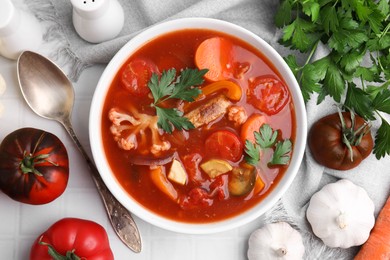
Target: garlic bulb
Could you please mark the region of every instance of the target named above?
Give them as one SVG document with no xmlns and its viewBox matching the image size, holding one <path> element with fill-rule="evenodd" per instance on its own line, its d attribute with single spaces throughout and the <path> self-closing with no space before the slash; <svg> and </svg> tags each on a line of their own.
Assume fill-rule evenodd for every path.
<svg viewBox="0 0 390 260">
<path fill-rule="evenodd" d="M 364 189 L 354 184 L 348 180 L 344 179 L 334 183 L 325 185 L 322 189 L 313 195 L 307 210 L 306 215 L 309 222 L 315 235 L 321 239 L 328 247 L 336 247 L 347 248 L 360 245 L 366 241 L 375 222 L 374 211 L 374 204 Z"/>
<path fill-rule="evenodd" d="M 302 259 L 305 251 L 301 236 L 299 232 L 291 227 L 287 222 L 279 222 L 278 223 L 268 224 L 252 233 L 249 239 L 249 248 L 247 254 L 249 260 L 279 259 L 280 260 L 284 259 L 295 260 Z"/>
</svg>

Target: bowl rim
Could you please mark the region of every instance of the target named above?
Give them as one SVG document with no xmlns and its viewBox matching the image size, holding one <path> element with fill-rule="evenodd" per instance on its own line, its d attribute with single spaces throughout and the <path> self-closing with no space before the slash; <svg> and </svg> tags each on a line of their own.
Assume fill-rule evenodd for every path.
<svg viewBox="0 0 390 260">
<path fill-rule="evenodd" d="M 248 223 L 259 217 L 272 208 L 285 193 L 290 186 L 298 172 L 305 151 L 307 134 L 307 121 L 304 101 L 298 84 L 291 70 L 277 51 L 259 36 L 240 26 L 226 21 L 210 18 L 194 17 L 196 18 L 181 18 L 158 23 L 142 31 L 127 42 L 113 57 L 104 70 L 98 82 L 92 98 L 89 116 L 89 132 L 90 144 L 94 161 L 101 177 L 109 190 L 119 202 L 135 215 L 141 219 L 155 226 L 171 231 L 190 234 L 210 234 L 230 230 Z M 193 223 L 181 222 L 166 218 L 149 210 L 128 195 L 116 180 L 105 157 L 105 153 L 101 136 L 102 106 L 109 87 L 116 73 L 131 55 L 148 42 L 160 36 L 173 31 L 196 28 L 219 31 L 237 38 L 240 38 L 260 51 L 273 65 L 288 86 L 294 102 L 296 125 L 296 139 L 294 145 L 292 157 L 288 168 L 276 187 L 258 204 L 238 215 L 218 221 L 205 223 Z"/>
</svg>

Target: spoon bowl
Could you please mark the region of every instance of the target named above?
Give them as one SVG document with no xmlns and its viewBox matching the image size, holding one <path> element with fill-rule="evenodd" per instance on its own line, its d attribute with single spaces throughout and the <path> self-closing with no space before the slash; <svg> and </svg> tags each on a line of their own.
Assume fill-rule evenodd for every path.
<svg viewBox="0 0 390 260">
<path fill-rule="evenodd" d="M 74 101 L 74 91 L 71 83 L 63 72 L 57 66 L 53 66 L 53 63 L 40 55 L 29 51 L 22 54 L 18 61 L 18 76 L 19 82 L 24 98 L 32 110 L 37 114 L 45 118 L 55 120 L 61 123 L 65 119 L 70 118 L 72 112 Z"/>
<path fill-rule="evenodd" d="M 102 179 L 97 169 L 81 145 L 73 130 L 70 119 L 74 102 L 74 92 L 72 84 L 60 68 L 48 59 L 41 55 L 30 51 L 25 51 L 19 57 L 17 63 L 17 71 L 20 88 L 23 96 L 27 103 L 34 112 L 40 116 L 48 119 L 55 120 L 62 124 L 69 134 L 88 164 L 92 177 L 101 197 L 111 223 L 116 233 L 124 244 L 135 252 L 141 252 L 141 241 L 138 229 L 129 211 L 121 205 L 118 201 L 109 191 Z"/>
</svg>

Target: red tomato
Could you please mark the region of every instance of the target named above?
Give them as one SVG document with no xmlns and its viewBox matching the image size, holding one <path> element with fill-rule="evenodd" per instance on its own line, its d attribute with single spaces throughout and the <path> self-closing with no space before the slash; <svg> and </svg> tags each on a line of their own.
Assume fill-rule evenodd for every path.
<svg viewBox="0 0 390 260">
<path fill-rule="evenodd" d="M 157 66 L 151 61 L 147 59 L 134 59 L 127 64 L 121 75 L 121 81 L 124 87 L 133 95 L 141 97 L 146 96 L 150 91 L 149 86 L 148 88 L 148 83 L 153 73 L 159 73 Z"/>
<path fill-rule="evenodd" d="M 65 147 L 61 141 L 54 135 L 39 129 L 29 128 L 22 128 L 11 133 L 5 137 L 0 146 L 0 189 L 11 198 L 20 202 L 31 204 L 43 204 L 51 202 L 62 194 L 67 186 L 69 174 L 68 155 Z"/>
<path fill-rule="evenodd" d="M 357 115 L 355 115 L 355 123 L 353 127 L 350 112 L 343 112 L 342 117 L 345 123 L 345 129 L 341 122 L 341 118 L 339 114 L 335 113 L 324 117 L 315 122 L 311 128 L 308 137 L 308 144 L 315 160 L 322 165 L 337 170 L 348 170 L 357 166 L 367 157 L 371 154 L 374 143 L 368 126 L 364 127 L 365 123 L 364 119 Z M 358 132 L 358 129 L 363 129 L 363 131 Z"/>
<path fill-rule="evenodd" d="M 158 67 L 160 72 L 165 71 L 167 71 L 173 68 L 176 69 L 176 74 L 180 73 L 181 68 L 183 68 L 187 67 L 185 63 L 177 56 L 171 53 L 161 57 L 160 58 L 157 62 Z"/>
<path fill-rule="evenodd" d="M 228 182 L 229 176 L 228 174 L 222 174 L 213 179 L 210 185 L 210 192 L 212 196 L 214 196 L 220 200 L 225 200 L 229 198 Z"/>
<path fill-rule="evenodd" d="M 47 230 L 37 238 L 32 246 L 30 253 L 30 260 L 72 259 L 105 260 L 115 259 L 111 250 L 107 234 L 105 230 L 102 226 L 95 222 L 87 220 L 74 218 L 64 218 L 55 223 Z M 49 246 L 55 249 L 59 255 L 55 258 L 49 254 Z M 60 258 L 60 255 L 64 257 L 68 254 L 71 254 L 72 258 Z"/>
<path fill-rule="evenodd" d="M 232 161 L 236 162 L 241 159 L 243 152 L 243 145 L 239 137 L 234 133 L 230 131 L 226 130 L 219 130 L 214 132 L 206 139 L 205 144 L 206 149 L 207 153 L 210 157 L 215 157 Z"/>
<path fill-rule="evenodd" d="M 289 93 L 286 86 L 283 83 L 276 79 L 271 77 L 257 77 L 250 83 L 247 95 L 248 97 L 248 102 L 257 108 L 269 115 L 273 115 L 279 112 L 287 103 L 289 99 Z"/>
<path fill-rule="evenodd" d="M 213 203 L 213 199 L 211 199 L 208 193 L 205 189 L 198 187 L 191 189 L 187 196 L 185 196 L 181 198 L 179 203 L 182 209 L 192 209 L 211 206 Z"/>
<path fill-rule="evenodd" d="M 187 172 L 190 183 L 198 185 L 203 182 L 204 182 L 205 179 L 202 175 L 202 173 L 199 168 L 199 163 L 201 162 L 202 158 L 201 154 L 195 153 L 191 153 L 193 154 L 184 155 L 182 159 L 182 162 Z"/>
</svg>

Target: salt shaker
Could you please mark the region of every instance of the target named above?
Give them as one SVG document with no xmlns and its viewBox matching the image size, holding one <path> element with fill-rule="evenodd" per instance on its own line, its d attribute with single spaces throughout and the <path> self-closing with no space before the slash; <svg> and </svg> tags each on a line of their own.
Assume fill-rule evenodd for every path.
<svg viewBox="0 0 390 260">
<path fill-rule="evenodd" d="M 73 7 L 73 24 L 80 37 L 89 42 L 94 43 L 100 43 L 115 38 L 122 30 L 124 22 L 124 12 L 122 7 L 117 0 L 71 0 Z"/>
<path fill-rule="evenodd" d="M 42 42 L 42 30 L 38 21 L 34 16 L 14 6 L 11 0 L 0 0 L 0 55 L 1 55 L 7 58 L 16 60 L 21 52 L 27 50 L 36 51 Z"/>
</svg>

